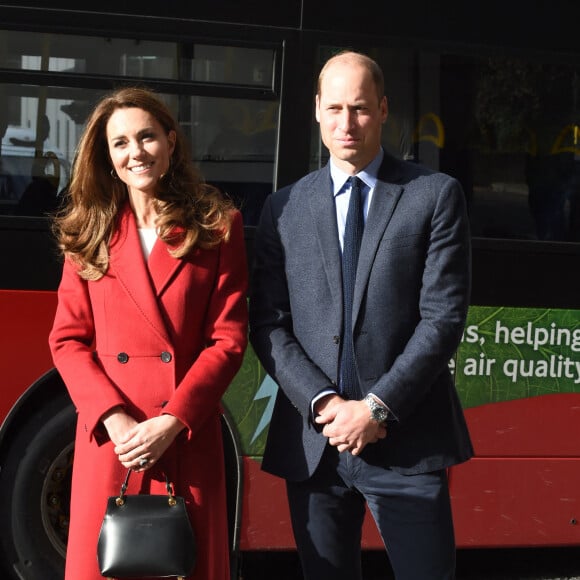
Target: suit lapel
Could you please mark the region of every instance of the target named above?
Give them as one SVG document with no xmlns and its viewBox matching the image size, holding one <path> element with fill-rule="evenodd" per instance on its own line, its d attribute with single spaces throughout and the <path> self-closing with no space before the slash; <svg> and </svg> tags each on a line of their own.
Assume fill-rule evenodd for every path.
<svg viewBox="0 0 580 580">
<path fill-rule="evenodd" d="M 380 170 L 361 244 L 353 304 L 353 326 L 356 321 L 377 251 L 404 187 L 396 183 L 400 176 L 393 160 L 386 155 Z M 309 188 L 304 190 L 307 195 L 321 253 L 323 257 L 323 265 L 333 299 L 342 305 L 342 262 L 336 217 L 336 210 L 332 192 L 329 166 L 325 166 L 312 181 Z"/>
<path fill-rule="evenodd" d="M 143 256 L 135 220 L 131 208 L 127 205 L 122 212 L 117 232 L 111 244 L 110 267 L 122 287 L 144 317 L 159 336 L 165 341 L 169 340 L 159 308 L 152 281 Z M 153 247 L 165 245 L 158 241 Z M 157 248 L 158 251 L 166 248 Z M 180 261 L 172 259 L 175 263 Z"/>
<path fill-rule="evenodd" d="M 323 265 L 333 299 L 342 303 L 342 288 L 341 255 L 338 234 L 338 228 L 336 218 L 336 211 L 332 191 L 329 167 L 327 165 L 310 184 L 310 189 L 305 190 L 308 200 L 320 250 L 323 258 Z"/>
<path fill-rule="evenodd" d="M 158 297 L 160 296 L 183 265 L 183 261 L 175 258 L 170 255 L 168 246 L 160 240 L 157 240 L 152 250 L 148 263 L 149 271 L 155 292 Z"/>
<path fill-rule="evenodd" d="M 403 190 L 402 186 L 392 182 L 398 177 L 393 173 L 387 177 L 383 176 L 386 165 L 391 162 L 387 157 L 379 173 L 379 179 L 374 190 L 371 205 L 364 231 L 359 258 L 353 302 L 353 326 L 356 321 L 377 251 Z"/>
</svg>

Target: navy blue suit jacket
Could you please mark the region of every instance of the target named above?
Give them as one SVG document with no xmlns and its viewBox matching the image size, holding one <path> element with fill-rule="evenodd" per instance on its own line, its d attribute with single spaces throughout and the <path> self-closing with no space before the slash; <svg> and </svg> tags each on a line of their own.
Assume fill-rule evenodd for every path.
<svg viewBox="0 0 580 580">
<path fill-rule="evenodd" d="M 358 373 L 363 394 L 374 392 L 393 412 L 386 439 L 366 446 L 362 456 L 368 461 L 408 474 L 435 471 L 469 459 L 473 450 L 448 364 L 461 339 L 469 301 L 470 273 L 470 238 L 463 191 L 457 181 L 446 175 L 385 155 L 375 188 L 361 246 L 353 308 L 353 334 Z M 256 235 L 255 258 L 250 305 L 250 339 L 262 364 L 279 386 L 263 462 L 264 470 L 293 481 L 308 479 L 318 464 L 327 441 L 311 418 L 311 401 L 320 391 L 337 383 L 342 317 L 341 257 L 329 167 L 325 167 L 272 194 L 266 201 Z"/>
</svg>

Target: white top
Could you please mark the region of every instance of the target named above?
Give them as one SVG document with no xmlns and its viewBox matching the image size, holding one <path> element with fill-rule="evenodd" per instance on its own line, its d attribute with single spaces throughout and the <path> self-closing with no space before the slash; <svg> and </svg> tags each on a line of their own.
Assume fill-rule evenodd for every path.
<svg viewBox="0 0 580 580">
<path fill-rule="evenodd" d="M 146 260 L 149 258 L 150 254 L 158 236 L 155 228 L 138 228 L 138 231 L 142 249 L 144 255 Z"/>
</svg>

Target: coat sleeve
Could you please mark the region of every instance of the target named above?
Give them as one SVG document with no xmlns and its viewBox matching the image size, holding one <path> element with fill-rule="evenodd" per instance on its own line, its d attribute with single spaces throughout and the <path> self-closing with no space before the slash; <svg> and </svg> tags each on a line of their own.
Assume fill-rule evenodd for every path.
<svg viewBox="0 0 580 580">
<path fill-rule="evenodd" d="M 61 376 L 78 411 L 82 416 L 91 439 L 94 437 L 100 444 L 109 439 L 100 418 L 104 413 L 116 406 L 124 406 L 125 402 L 121 394 L 98 363 L 94 354 L 94 323 L 87 281 L 83 280 L 78 274 L 78 267 L 67 257 L 64 264 L 62 276 L 58 291 L 58 303 L 54 322 L 49 337 L 49 344 L 55 365 Z"/>
<path fill-rule="evenodd" d="M 470 235 L 464 195 L 459 183 L 454 179 L 438 174 L 439 178 L 446 178 L 440 188 L 431 218 L 425 262 L 414 266 L 423 268 L 419 301 L 419 319 L 408 341 L 391 367 L 378 381 L 371 391 L 384 401 L 397 419 L 402 420 L 412 413 L 415 407 L 422 401 L 434 382 L 446 369 L 460 342 L 466 319 L 470 294 L 471 264 Z"/>
<path fill-rule="evenodd" d="M 277 229 L 275 213 L 271 195 L 264 205 L 255 241 L 255 258 L 252 278 L 250 302 L 250 339 L 257 355 L 268 374 L 275 380 L 302 416 L 308 418 L 311 414 L 311 403 L 316 396 L 326 389 L 332 390 L 336 389 L 331 380 L 307 354 L 294 334 L 289 292 L 285 269 L 284 248 Z M 311 315 L 316 318 L 316 312 Z"/>
<path fill-rule="evenodd" d="M 180 419 L 188 428 L 188 436 L 192 437 L 207 417 L 214 413 L 224 393 L 242 364 L 244 352 L 247 345 L 247 326 L 248 322 L 247 301 L 248 272 L 241 214 L 236 212 L 232 223 L 230 237 L 227 242 L 222 242 L 219 249 L 219 263 L 214 289 L 207 307 L 204 330 L 205 347 L 183 378 L 163 411 Z"/>
</svg>

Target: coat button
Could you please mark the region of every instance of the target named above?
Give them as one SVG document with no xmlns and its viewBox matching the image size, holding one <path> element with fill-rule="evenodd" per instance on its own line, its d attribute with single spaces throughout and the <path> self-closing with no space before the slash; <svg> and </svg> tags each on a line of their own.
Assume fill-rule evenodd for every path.
<svg viewBox="0 0 580 580">
<path fill-rule="evenodd" d="M 117 359 L 119 363 L 124 364 L 128 362 L 129 358 L 128 354 L 124 352 L 122 352 L 117 355 Z"/>
<path fill-rule="evenodd" d="M 169 363 L 172 359 L 172 354 L 166 351 L 163 351 L 160 356 L 161 360 L 165 363 Z"/>
<path fill-rule="evenodd" d="M 336 335 L 334 337 L 333 335 L 333 340 L 334 344 L 339 344 L 340 342 L 340 336 Z"/>
</svg>

